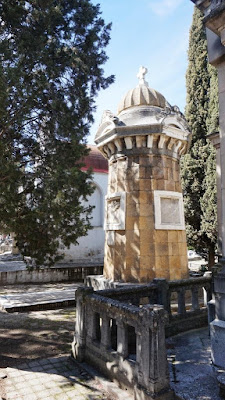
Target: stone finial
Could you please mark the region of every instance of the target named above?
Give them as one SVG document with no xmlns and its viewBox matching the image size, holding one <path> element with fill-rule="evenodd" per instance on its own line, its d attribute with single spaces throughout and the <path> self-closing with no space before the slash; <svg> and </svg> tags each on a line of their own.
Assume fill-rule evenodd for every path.
<svg viewBox="0 0 225 400">
<path fill-rule="evenodd" d="M 145 75 L 147 74 L 148 70 L 146 67 L 140 66 L 139 71 L 137 75 L 137 77 L 139 80 L 139 85 L 143 85 L 148 86 L 148 84 L 146 80 L 145 79 Z"/>
</svg>

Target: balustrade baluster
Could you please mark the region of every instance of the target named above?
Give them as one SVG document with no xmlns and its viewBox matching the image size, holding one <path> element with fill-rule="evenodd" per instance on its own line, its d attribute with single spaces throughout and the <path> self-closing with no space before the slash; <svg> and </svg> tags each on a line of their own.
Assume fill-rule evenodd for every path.
<svg viewBox="0 0 225 400">
<path fill-rule="evenodd" d="M 199 308 L 199 300 L 198 291 L 198 287 L 194 287 L 191 289 L 192 295 L 192 310 L 199 310 L 200 306 Z"/>
<path fill-rule="evenodd" d="M 88 307 L 87 312 L 87 318 L 88 322 L 87 327 L 87 335 L 90 341 L 96 340 L 96 314 L 94 310 L 90 307 Z"/>
<path fill-rule="evenodd" d="M 186 314 L 185 301 L 185 290 L 186 289 L 183 288 L 179 289 L 178 294 L 178 314 L 180 315 L 184 315 Z"/>
<path fill-rule="evenodd" d="M 206 286 L 203 288 L 204 302 L 204 306 L 207 306 L 208 302 L 211 301 L 212 297 L 212 291 L 211 286 Z"/>
<path fill-rule="evenodd" d="M 116 321 L 117 325 L 117 352 L 124 358 L 126 358 L 128 355 L 128 331 L 127 326 L 122 320 L 118 320 Z"/>
<path fill-rule="evenodd" d="M 169 315 L 169 319 L 172 315 L 171 310 L 171 292 L 172 291 L 168 290 L 168 298 L 167 305 L 168 303 L 167 310 Z"/>
<path fill-rule="evenodd" d="M 101 346 L 106 350 L 111 347 L 111 340 L 110 323 L 110 318 L 105 314 L 103 314 L 102 317 L 101 335 Z"/>
</svg>

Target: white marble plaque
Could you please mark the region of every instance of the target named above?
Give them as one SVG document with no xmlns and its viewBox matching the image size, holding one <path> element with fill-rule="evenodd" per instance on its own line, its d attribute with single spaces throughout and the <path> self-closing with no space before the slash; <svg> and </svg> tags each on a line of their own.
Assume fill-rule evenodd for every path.
<svg viewBox="0 0 225 400">
<path fill-rule="evenodd" d="M 106 197 L 106 199 L 105 206 L 106 204 L 105 217 L 105 230 L 125 230 L 125 220 L 126 198 L 126 193 L 124 192 L 118 192 Z"/>
<path fill-rule="evenodd" d="M 184 230 L 185 228 L 184 216 L 183 201 L 182 193 L 169 191 L 154 191 L 155 220 L 155 229 L 176 230 Z"/>
</svg>

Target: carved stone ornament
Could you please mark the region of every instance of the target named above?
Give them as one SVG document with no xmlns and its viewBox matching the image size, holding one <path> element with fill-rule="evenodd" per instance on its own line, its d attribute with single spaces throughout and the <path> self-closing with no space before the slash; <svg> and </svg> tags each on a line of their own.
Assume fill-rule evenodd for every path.
<svg viewBox="0 0 225 400">
<path fill-rule="evenodd" d="M 126 198 L 126 193 L 124 192 L 118 192 L 106 197 L 106 203 L 105 201 L 106 206 L 105 215 L 105 230 L 110 231 L 120 230 L 124 230 L 125 228 L 125 220 Z"/>
</svg>

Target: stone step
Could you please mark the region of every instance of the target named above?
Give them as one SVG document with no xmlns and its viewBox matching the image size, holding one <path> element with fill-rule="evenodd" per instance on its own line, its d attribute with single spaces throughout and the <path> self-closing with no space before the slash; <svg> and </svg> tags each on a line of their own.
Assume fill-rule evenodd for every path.
<svg viewBox="0 0 225 400">
<path fill-rule="evenodd" d="M 66 307 L 71 306 L 75 306 L 75 292 L 79 284 L 71 289 L 61 289 L 49 290 L 37 292 L 31 292 L 15 294 L 0 295 L 0 309 L 9 312 L 23 312 L 37 310 L 53 309 Z"/>
</svg>

